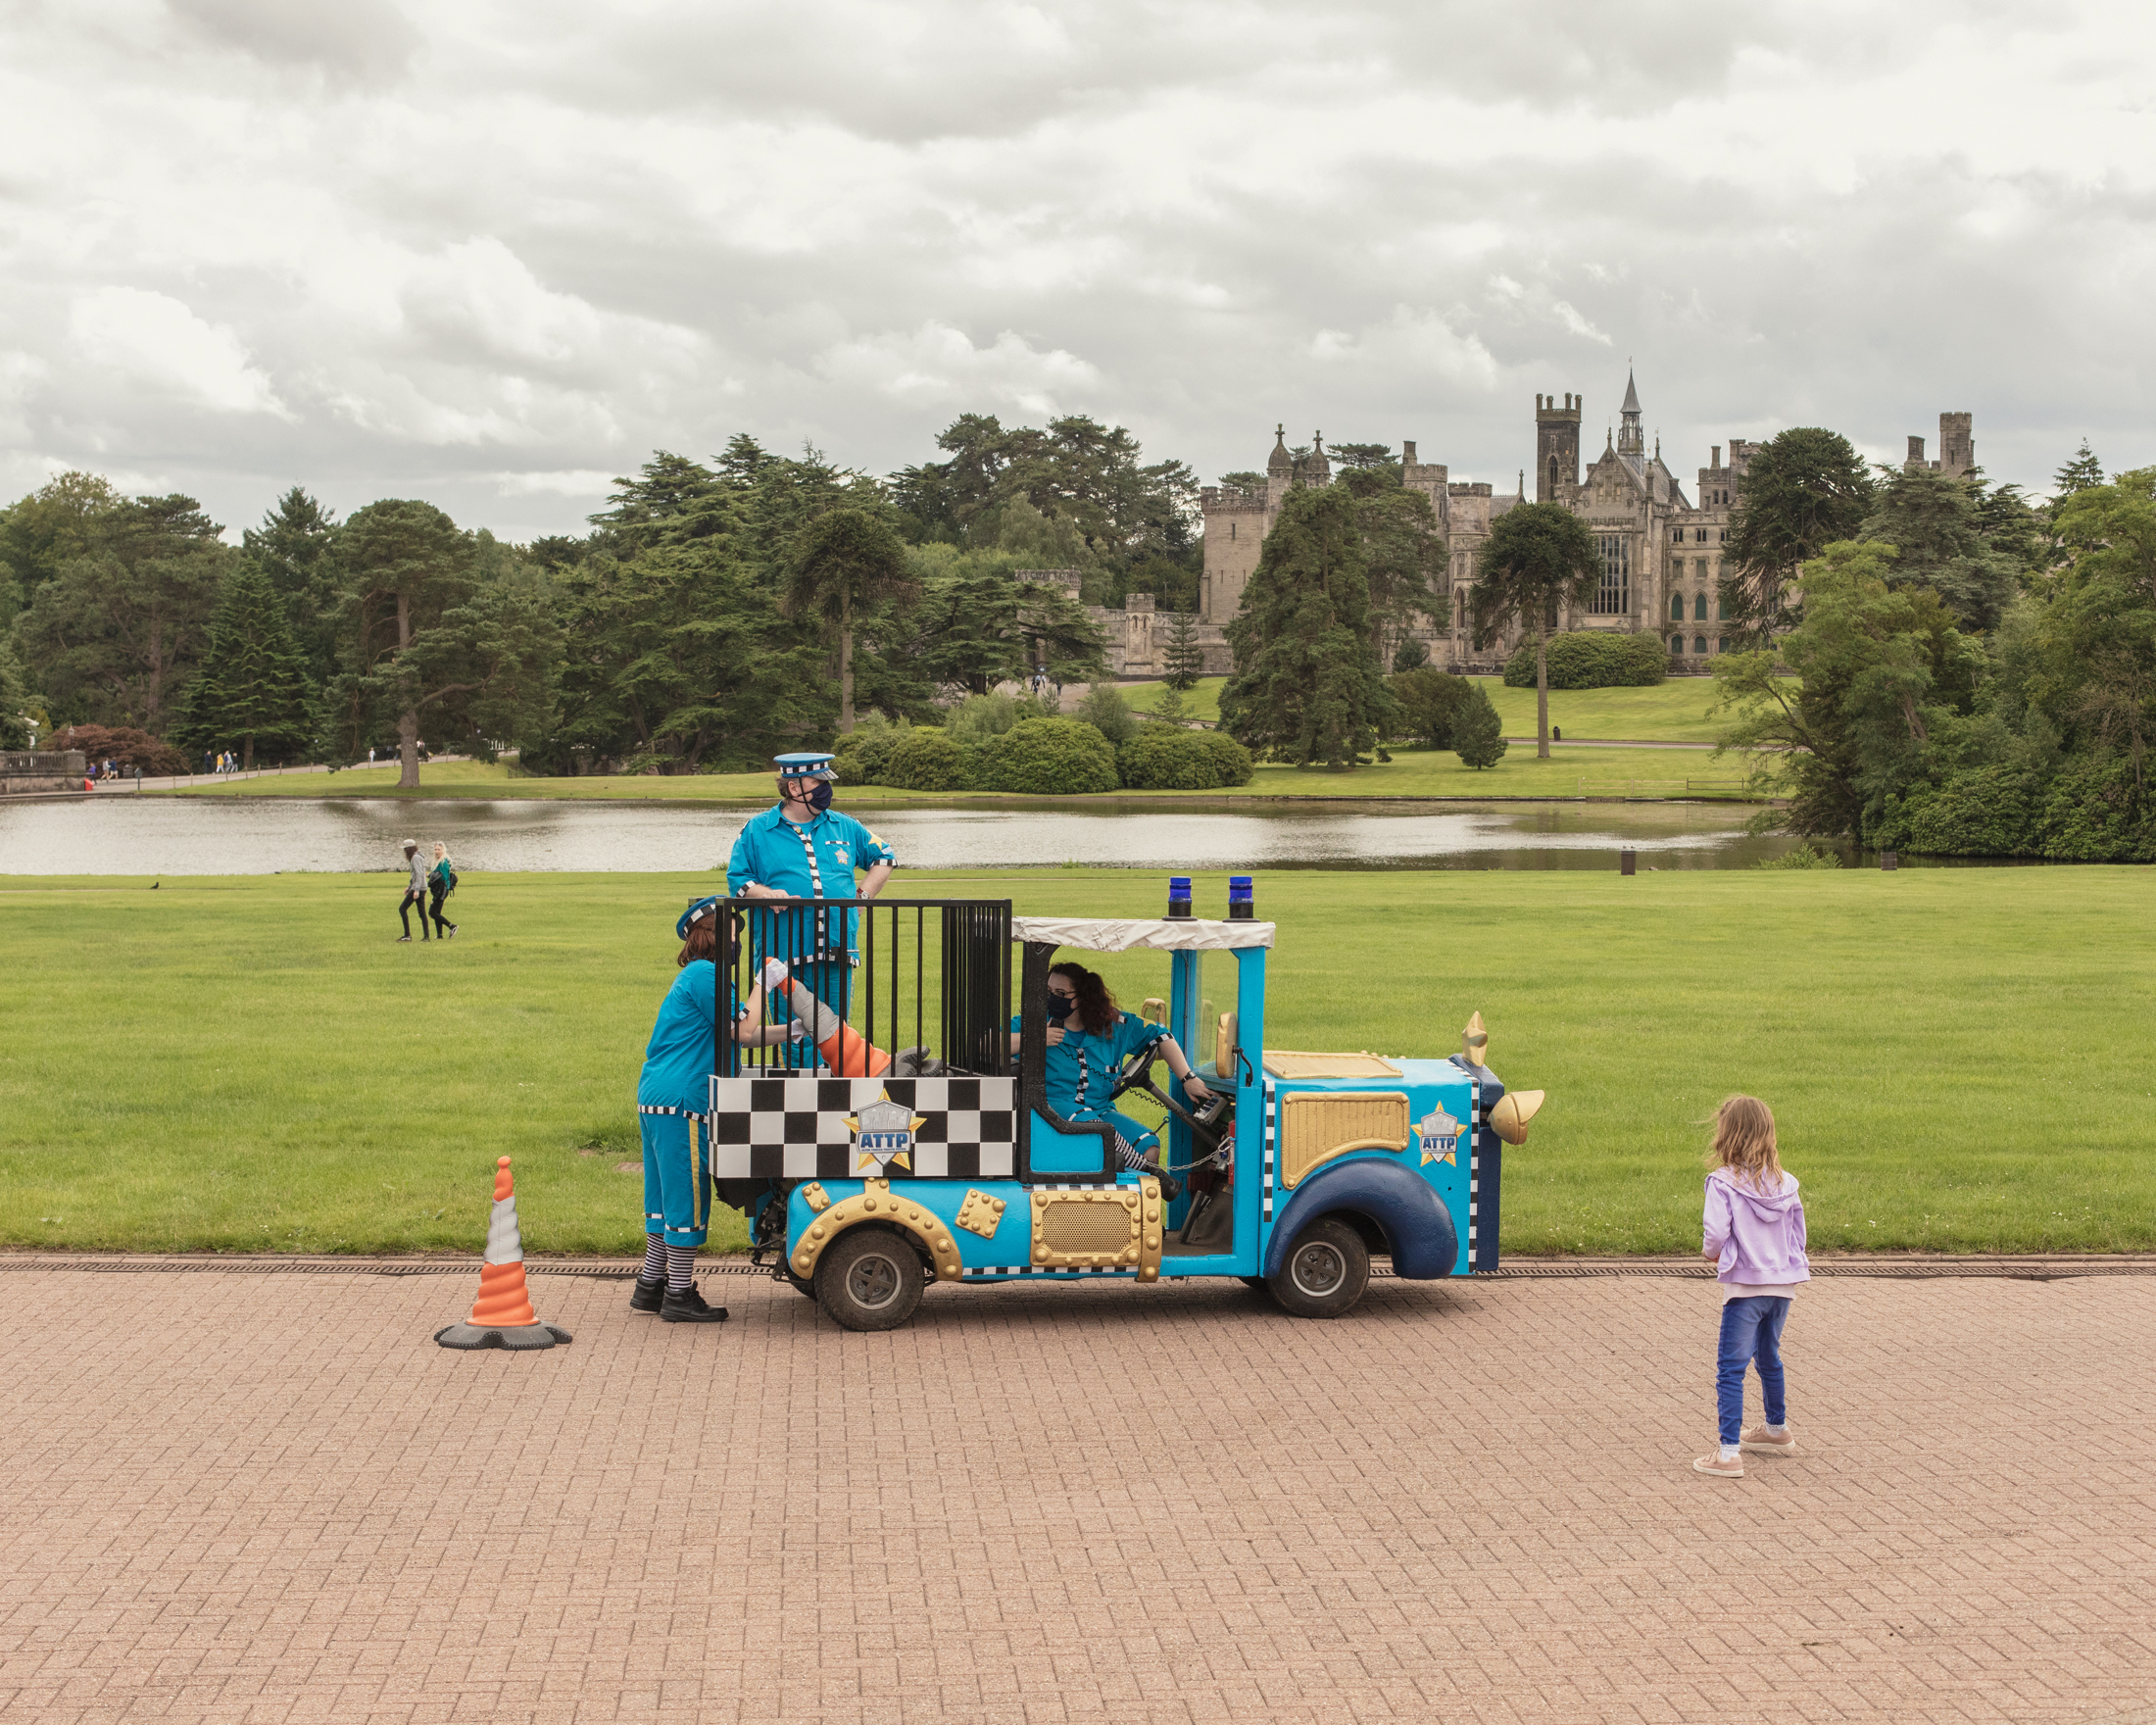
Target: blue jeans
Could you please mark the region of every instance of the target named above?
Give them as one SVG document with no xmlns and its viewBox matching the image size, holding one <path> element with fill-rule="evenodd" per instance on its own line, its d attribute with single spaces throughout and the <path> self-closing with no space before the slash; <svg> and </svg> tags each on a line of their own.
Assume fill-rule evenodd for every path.
<svg viewBox="0 0 2156 1725">
<path fill-rule="evenodd" d="M 1740 1443 L 1744 1376 L 1747 1365 L 1755 1361 L 1763 1392 L 1767 1424 L 1786 1424 L 1785 1375 L 1778 1347 L 1790 1305 L 1788 1297 L 1743 1297 L 1723 1305 L 1718 1355 L 1717 1392 L 1720 1444 L 1733 1447 Z"/>
</svg>

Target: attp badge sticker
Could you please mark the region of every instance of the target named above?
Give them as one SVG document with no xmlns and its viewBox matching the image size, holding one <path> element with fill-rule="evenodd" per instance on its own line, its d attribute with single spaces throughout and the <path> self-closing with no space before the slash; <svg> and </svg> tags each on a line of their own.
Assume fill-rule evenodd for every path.
<svg viewBox="0 0 2156 1725">
<path fill-rule="evenodd" d="M 873 1170 L 877 1177 L 887 1177 L 893 1165 L 911 1173 L 911 1155 L 915 1141 L 915 1133 L 926 1117 L 913 1115 L 908 1106 L 892 1101 L 886 1092 L 844 1122 L 855 1136 L 855 1173 Z"/>
<path fill-rule="evenodd" d="M 1419 1166 L 1441 1161 L 1457 1166 L 1455 1151 L 1463 1123 L 1452 1116 L 1441 1106 L 1414 1126 L 1422 1147 Z"/>
</svg>

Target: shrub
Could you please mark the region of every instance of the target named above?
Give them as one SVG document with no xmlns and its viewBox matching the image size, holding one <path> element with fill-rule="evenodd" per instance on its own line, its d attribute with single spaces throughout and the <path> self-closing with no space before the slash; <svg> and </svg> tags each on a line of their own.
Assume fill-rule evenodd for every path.
<svg viewBox="0 0 2156 1725">
<path fill-rule="evenodd" d="M 1030 698 L 992 693 L 967 697 L 948 714 L 944 727 L 955 740 L 961 744 L 984 741 L 1004 734 L 1018 721 L 1031 717 L 1056 716 L 1053 706 Z"/>
<path fill-rule="evenodd" d="M 1581 689 L 1619 686 L 1653 686 L 1664 680 L 1668 654 L 1658 636 L 1599 630 L 1577 630 L 1554 635 L 1547 642 L 1548 686 L 1553 689 Z M 1502 679 L 1505 687 L 1532 688 L 1537 684 L 1534 641 L 1525 639 L 1506 662 Z"/>
<path fill-rule="evenodd" d="M 987 769 L 991 782 L 978 788 L 1028 794 L 1077 794 L 1114 791 L 1119 786 L 1114 750 L 1096 727 L 1079 719 L 1059 718 L 1023 718 L 1006 731 L 990 753 Z"/>
<path fill-rule="evenodd" d="M 1924 855 L 2001 856 L 2037 855 L 2041 839 L 2030 774 L 2010 767 L 1996 766 L 1955 773 L 1940 784 L 1914 787 L 1904 798 L 1889 798 L 1881 818 L 1865 837 L 1876 848 Z"/>
<path fill-rule="evenodd" d="M 855 731 L 840 736 L 832 748 L 841 783 L 847 785 L 884 784 L 892 753 L 900 741 L 910 733 L 906 727 L 893 727 L 880 714 L 859 721 Z"/>
<path fill-rule="evenodd" d="M 1216 741 L 1237 753 L 1247 764 L 1250 755 L 1230 738 L 1162 725 L 1148 725 L 1117 750 L 1117 762 L 1123 784 L 1128 788 L 1200 790 L 1247 782 L 1250 770 L 1246 764 L 1241 777 L 1232 776 L 1235 767 L 1224 752 L 1214 747 Z"/>
<path fill-rule="evenodd" d="M 1395 673 L 1411 671 L 1428 665 L 1430 656 L 1427 644 L 1413 636 L 1404 636 L 1399 642 L 1395 652 L 1392 667 Z"/>
<path fill-rule="evenodd" d="M 1462 705 L 1453 721 L 1452 747 L 1464 764 L 1478 770 L 1494 766 L 1509 747 L 1502 735 L 1501 721 L 1488 693 L 1480 684 L 1470 684 L 1471 695 Z"/>
<path fill-rule="evenodd" d="M 1196 735 L 1215 763 L 1216 782 L 1220 787 L 1239 787 L 1250 783 L 1254 773 L 1254 760 L 1250 750 L 1224 731 L 1210 730 L 1186 735 Z"/>
<path fill-rule="evenodd" d="M 1476 687 L 1469 679 L 1425 665 L 1395 673 L 1388 681 L 1403 715 L 1402 734 L 1418 739 L 1439 750 L 1452 746 L 1454 721 Z"/>
<path fill-rule="evenodd" d="M 1838 869 L 1843 866 L 1840 857 L 1832 851 L 1819 850 L 1806 843 L 1780 857 L 1761 861 L 1753 866 L 1758 869 L 1775 870 L 1795 870 Z"/>
<path fill-rule="evenodd" d="M 945 791 L 965 788 L 960 746 L 942 729 L 919 727 L 897 733 L 883 765 L 881 783 L 899 788 L 927 791 Z"/>
<path fill-rule="evenodd" d="M 1111 745 L 1122 746 L 1138 734 L 1138 720 L 1119 690 L 1112 684 L 1095 681 L 1077 705 L 1075 716 L 1095 726 Z"/>
<path fill-rule="evenodd" d="M 92 766 L 110 758 L 128 769 L 139 766 L 146 776 L 175 776 L 201 770 L 200 764 L 164 740 L 138 728 L 80 724 L 66 727 L 40 742 L 40 751 L 80 751 Z"/>
</svg>

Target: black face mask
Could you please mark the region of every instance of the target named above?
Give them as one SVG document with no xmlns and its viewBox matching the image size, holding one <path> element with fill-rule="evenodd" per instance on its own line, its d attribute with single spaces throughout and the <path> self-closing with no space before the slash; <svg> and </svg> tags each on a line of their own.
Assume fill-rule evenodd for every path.
<svg viewBox="0 0 2156 1725">
<path fill-rule="evenodd" d="M 802 798 L 813 811 L 820 813 L 830 809 L 834 799 L 833 786 L 829 780 L 818 779 L 811 782 L 810 788 Z M 781 778 L 778 783 L 782 801 L 788 799 L 787 780 Z"/>
<path fill-rule="evenodd" d="M 1075 1000 L 1055 993 L 1050 993 L 1047 998 L 1046 1009 L 1047 1015 L 1052 1024 L 1061 1024 L 1069 1017 L 1075 1007 Z"/>
</svg>

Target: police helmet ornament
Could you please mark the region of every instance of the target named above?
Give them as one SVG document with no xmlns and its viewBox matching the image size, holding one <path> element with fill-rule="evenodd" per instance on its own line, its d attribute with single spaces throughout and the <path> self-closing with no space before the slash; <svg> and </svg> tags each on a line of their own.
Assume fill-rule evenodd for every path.
<svg viewBox="0 0 2156 1725">
<path fill-rule="evenodd" d="M 874 1176 L 888 1178 L 893 1165 L 911 1173 L 911 1157 L 918 1128 L 927 1121 L 925 1116 L 914 1116 L 909 1106 L 891 1100 L 886 1092 L 844 1121 L 855 1137 L 854 1170 L 858 1174 L 873 1170 Z"/>
</svg>

